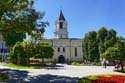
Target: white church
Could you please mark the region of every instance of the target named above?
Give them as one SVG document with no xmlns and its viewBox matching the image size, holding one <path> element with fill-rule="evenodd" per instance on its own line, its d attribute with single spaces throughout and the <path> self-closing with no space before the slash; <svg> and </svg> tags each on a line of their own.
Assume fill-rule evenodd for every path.
<svg viewBox="0 0 125 83">
<path fill-rule="evenodd" d="M 52 59 L 50 60 L 61 63 L 76 61 L 83 61 L 83 57 L 82 44 L 82 39 L 74 38 L 68 38 L 67 23 L 67 22 L 62 12 L 62 10 L 61 10 L 58 18 L 55 23 L 55 27 L 54 38 L 52 39 L 44 39 L 40 41 L 45 42 L 47 42 L 53 47 L 54 51 L 54 55 Z"/>
</svg>

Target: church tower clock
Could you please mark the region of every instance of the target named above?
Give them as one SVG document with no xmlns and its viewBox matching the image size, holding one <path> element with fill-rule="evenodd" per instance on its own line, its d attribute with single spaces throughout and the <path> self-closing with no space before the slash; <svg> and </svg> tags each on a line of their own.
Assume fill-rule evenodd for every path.
<svg viewBox="0 0 125 83">
<path fill-rule="evenodd" d="M 66 20 L 62 12 L 62 10 L 60 10 L 60 14 L 58 18 L 55 23 L 55 30 L 54 35 L 56 39 L 64 39 L 68 38 L 67 25 L 67 24 Z"/>
</svg>

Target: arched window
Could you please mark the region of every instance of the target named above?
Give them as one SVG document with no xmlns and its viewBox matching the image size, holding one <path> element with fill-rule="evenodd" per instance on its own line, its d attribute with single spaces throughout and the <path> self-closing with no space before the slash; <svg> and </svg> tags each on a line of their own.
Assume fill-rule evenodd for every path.
<svg viewBox="0 0 125 83">
<path fill-rule="evenodd" d="M 65 48 L 63 48 L 63 52 L 65 52 Z"/>
<path fill-rule="evenodd" d="M 63 22 L 60 22 L 59 25 L 60 29 L 64 28 L 63 27 Z"/>
<path fill-rule="evenodd" d="M 58 52 L 60 52 L 60 48 L 58 48 Z"/>
<path fill-rule="evenodd" d="M 77 48 L 74 49 L 75 55 L 76 57 L 77 55 Z"/>
</svg>

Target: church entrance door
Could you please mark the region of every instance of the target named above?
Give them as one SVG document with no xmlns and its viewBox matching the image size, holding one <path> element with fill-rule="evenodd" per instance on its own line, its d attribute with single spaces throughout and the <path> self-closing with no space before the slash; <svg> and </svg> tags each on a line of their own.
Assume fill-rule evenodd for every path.
<svg viewBox="0 0 125 83">
<path fill-rule="evenodd" d="M 65 63 L 65 57 L 62 55 L 61 54 L 58 58 L 58 63 Z"/>
</svg>

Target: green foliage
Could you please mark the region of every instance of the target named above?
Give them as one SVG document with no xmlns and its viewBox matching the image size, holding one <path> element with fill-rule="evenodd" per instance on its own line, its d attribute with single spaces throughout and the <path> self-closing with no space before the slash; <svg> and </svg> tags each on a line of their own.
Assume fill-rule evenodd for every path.
<svg viewBox="0 0 125 83">
<path fill-rule="evenodd" d="M 102 56 L 106 59 L 112 61 L 116 60 L 117 58 L 119 60 L 121 56 L 120 57 L 120 53 L 118 49 L 119 48 L 113 47 L 109 47 Z"/>
<path fill-rule="evenodd" d="M 23 47 L 21 42 L 17 42 L 11 50 L 10 54 L 11 60 L 14 62 L 12 63 L 19 64 L 26 64 L 25 59 L 27 56 L 26 55 L 26 51 L 24 49 L 24 47 Z"/>
<path fill-rule="evenodd" d="M 84 78 L 82 79 L 81 79 L 77 82 L 80 83 L 93 83 L 89 80 Z"/>
<path fill-rule="evenodd" d="M 8 32 L 12 31 L 19 32 L 32 32 L 30 31 L 35 30 L 35 26 L 37 25 L 39 26 L 43 26 L 43 22 L 41 20 L 38 25 L 37 21 L 39 18 L 39 21 L 42 17 L 43 18 L 44 13 L 37 12 L 34 8 L 33 3 L 34 5 L 34 0 L 0 0 L 0 12 L 1 10 L 0 17 L 0 30 L 1 32 L 5 32 L 9 31 Z"/>
<path fill-rule="evenodd" d="M 43 60 L 44 58 L 49 59 L 47 58 L 52 58 L 53 56 L 53 51 L 54 51 L 52 47 L 47 43 L 41 42 L 37 44 L 35 43 L 33 43 L 29 41 L 25 41 L 21 42 L 17 42 L 13 47 L 10 52 L 10 57 L 12 61 L 14 64 L 23 65 L 29 65 L 30 61 L 28 60 L 32 57 L 39 58 Z"/>
<path fill-rule="evenodd" d="M 116 36 L 117 32 L 113 29 L 108 30 L 104 27 L 103 27 L 101 28 L 100 28 L 98 32 L 94 31 L 91 31 L 86 34 L 83 40 L 83 44 L 82 42 L 83 46 L 84 60 L 91 61 L 89 62 L 94 62 L 96 59 L 98 62 L 100 57 L 104 57 L 104 58 L 112 60 L 116 59 L 120 59 L 121 57 L 121 59 L 125 58 L 123 55 L 125 55 L 125 44 L 122 42 L 120 41 L 124 39 L 122 37 L 118 37 Z M 113 56 L 112 57 L 111 54 L 112 52 L 115 54 L 112 54 L 113 55 L 115 55 L 115 57 Z"/>
<path fill-rule="evenodd" d="M 96 80 L 97 79 L 96 76 L 87 76 L 82 78 L 77 82 L 80 83 L 92 83 L 92 80 Z"/>
<path fill-rule="evenodd" d="M 87 65 L 82 62 L 72 62 L 71 65 L 80 66 L 82 66 Z"/>
<path fill-rule="evenodd" d="M 3 38 L 3 39 L 6 43 L 9 48 L 13 47 L 17 41 L 22 41 L 25 37 L 25 33 L 31 34 L 32 36 L 32 31 L 36 30 L 36 28 L 40 28 L 40 32 L 43 33 L 44 33 L 45 30 L 44 29 L 48 24 L 48 22 L 46 22 L 42 21 L 42 17 L 43 18 L 45 13 L 37 12 L 34 7 L 34 1 L 36 0 L 0 0 L 0 33 L 2 34 Z"/>
<path fill-rule="evenodd" d="M 103 28 L 100 28 L 97 34 L 97 38 L 100 42 L 104 42 L 105 38 L 107 37 L 108 33 L 107 29 L 105 27 L 101 27 Z"/>
<path fill-rule="evenodd" d="M 12 47 L 16 44 L 16 42 L 20 41 L 21 43 L 26 36 L 25 33 L 17 33 L 14 31 L 10 33 L 2 33 L 3 40 L 7 42 L 6 43 L 7 47 L 11 48 Z"/>
<path fill-rule="evenodd" d="M 83 40 L 83 47 L 84 59 L 91 61 L 94 61 L 95 59 L 99 59 L 99 55 L 98 51 L 99 49 L 98 48 L 98 44 L 96 38 L 97 34 L 96 31 L 91 31 L 89 32 L 88 32 Z"/>
<path fill-rule="evenodd" d="M 35 58 L 41 58 L 43 61 L 44 63 L 44 58 L 48 58 L 46 59 L 51 58 L 52 58 L 54 54 L 53 53 L 54 51 L 52 47 L 48 45 L 50 44 L 47 43 L 41 42 L 37 44 L 36 47 L 36 53 Z"/>
<path fill-rule="evenodd" d="M 42 67 L 40 66 L 29 66 L 17 65 L 10 63 L 8 64 L 3 64 L 3 66 L 5 66 L 17 69 L 40 69 Z"/>
</svg>

